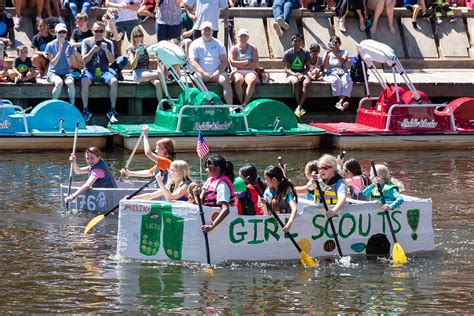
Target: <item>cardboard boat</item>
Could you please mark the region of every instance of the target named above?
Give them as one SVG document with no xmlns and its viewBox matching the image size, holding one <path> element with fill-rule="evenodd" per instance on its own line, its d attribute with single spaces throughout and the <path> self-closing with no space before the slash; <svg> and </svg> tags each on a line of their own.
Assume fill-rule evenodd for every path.
<svg viewBox="0 0 474 316">
<path fill-rule="evenodd" d="M 117 242 L 117 255 L 119 259 L 174 261 L 179 260 L 206 263 L 206 251 L 198 206 L 184 202 L 124 201 L 120 202 L 119 222 Z M 232 208 L 230 214 L 212 231 L 208 234 L 211 264 L 239 261 L 248 261 L 299 260 L 299 254 L 272 216 L 238 216 L 236 210 Z M 335 216 L 334 220 L 342 250 L 343 255 L 364 255 L 368 248 L 386 247 L 386 253 L 393 246 L 386 218 L 379 204 L 372 202 L 358 202 L 357 204 L 344 206 L 341 213 Z M 406 253 L 434 250 L 434 234 L 432 224 L 432 200 L 405 196 L 405 201 L 401 207 L 390 212 L 397 238 Z M 337 255 L 333 234 L 320 204 L 315 205 L 312 201 L 301 198 L 298 204 L 298 215 L 291 229 L 293 236 L 303 250 L 313 257 L 333 257 Z M 218 209 L 214 208 L 204 207 L 206 223 L 210 223 L 218 213 Z M 377 234 L 385 234 L 390 244 L 384 245 L 373 244 L 381 241 Z M 280 215 L 283 221 L 290 215 Z"/>
<path fill-rule="evenodd" d="M 9 100 L 0 100 L 0 150 L 23 150 L 27 151 L 48 150 L 71 150 L 73 145 L 73 141 L 76 123 L 79 122 L 77 150 L 83 150 L 91 146 L 102 148 L 106 147 L 107 139 L 112 133 L 104 127 L 98 126 L 87 126 L 80 111 L 69 103 L 59 100 L 50 100 L 42 102 L 33 108 L 32 112 L 27 114 L 24 109 L 19 106 L 13 105 Z"/>
<path fill-rule="evenodd" d="M 414 148 L 423 149 L 442 149 L 474 147 L 474 98 L 459 98 L 447 104 L 433 104 L 426 94 L 415 89 L 406 72 L 393 51 L 389 46 L 372 40 L 363 40 L 357 47 L 362 63 L 367 94 L 370 96 L 366 73 L 366 66 L 379 82 L 383 89 L 378 97 L 367 97 L 360 100 L 355 123 L 314 123 L 310 125 L 325 129 L 328 133 L 326 140 L 335 147 L 352 150 L 379 149 L 385 150 L 392 149 Z M 375 62 L 385 64 L 392 68 L 394 82 L 394 86 L 389 86 L 375 67 Z M 396 72 L 400 74 L 409 89 L 407 90 L 397 85 Z"/>
</svg>

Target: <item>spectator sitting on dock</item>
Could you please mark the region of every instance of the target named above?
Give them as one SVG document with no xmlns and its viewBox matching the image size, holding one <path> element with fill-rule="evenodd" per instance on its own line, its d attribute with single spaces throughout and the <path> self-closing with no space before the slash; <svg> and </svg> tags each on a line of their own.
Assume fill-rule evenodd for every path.
<svg viewBox="0 0 474 316">
<path fill-rule="evenodd" d="M 0 0 L 0 43 L 4 43 L 4 48 L 12 46 L 11 47 L 15 45 L 15 41 L 14 26 L 13 17 L 9 13 L 5 11 L 5 0 Z M 3 56 L 0 57 L 3 59 Z"/>
<path fill-rule="evenodd" d="M 83 13 L 78 13 L 75 18 L 76 22 L 76 26 L 77 28 L 73 30 L 71 37 L 71 43 L 81 54 L 81 45 L 83 40 L 89 37 L 90 37 L 94 36 L 88 25 L 88 21 L 89 19 L 87 14 Z"/>
<path fill-rule="evenodd" d="M 36 76 L 38 75 L 38 71 L 33 67 L 32 59 L 28 57 L 28 47 L 25 45 L 21 45 L 16 48 L 18 56 L 14 59 L 12 69 L 8 70 L 8 75 L 11 81 L 17 84 L 20 84 L 26 82 L 36 82 Z"/>
<path fill-rule="evenodd" d="M 393 20 L 394 8 L 396 4 L 396 0 L 367 0 L 367 9 L 373 11 L 374 11 L 374 15 L 372 23 L 370 29 L 370 33 L 372 34 L 376 33 L 378 21 L 382 13 L 384 8 L 385 8 L 386 15 L 387 17 L 389 30 L 391 34 L 396 34 L 396 29 L 393 24 Z"/>
<path fill-rule="evenodd" d="M 97 21 L 94 24 L 92 29 L 94 36 L 86 39 L 82 43 L 81 52 L 82 50 L 82 57 L 86 67 L 83 72 L 81 83 L 81 93 L 83 104 L 83 113 L 85 121 L 88 121 L 92 115 L 88 109 L 89 87 L 92 82 L 102 82 L 110 86 L 110 92 L 111 110 L 106 114 L 111 123 L 115 123 L 118 121 L 116 117 L 116 105 L 118 81 L 114 74 L 109 70 L 109 64 L 114 61 L 114 51 L 112 42 L 104 38 L 105 26 L 103 22 Z"/>
<path fill-rule="evenodd" d="M 303 47 L 303 38 L 300 34 L 296 34 L 291 37 L 292 47 L 286 51 L 283 56 L 284 69 L 287 76 L 286 81 L 291 84 L 293 93 L 298 105 L 294 113 L 299 118 L 307 112 L 303 108 L 304 103 L 309 91 L 310 79 L 308 76 L 308 72 L 310 68 L 310 54 Z"/>
<path fill-rule="evenodd" d="M 71 24 L 76 24 L 76 19 L 78 15 L 78 11 L 83 14 L 87 16 L 91 7 L 91 1 L 89 0 L 62 0 L 62 4 L 64 8 L 69 9 L 70 13 Z"/>
<path fill-rule="evenodd" d="M 313 81 L 319 81 L 323 80 L 324 75 L 323 66 L 323 61 L 321 56 L 319 56 L 320 52 L 320 48 L 319 44 L 315 43 L 314 43 L 310 45 L 310 61 L 308 75 L 312 82 Z"/>
<path fill-rule="evenodd" d="M 37 9 L 37 13 L 36 22 L 37 23 L 42 20 L 42 14 L 45 0 L 28 1 L 26 0 L 14 0 L 15 10 L 14 24 L 14 28 L 15 30 L 19 30 L 22 22 L 21 13 L 22 10 L 28 8 L 35 8 Z"/>
<path fill-rule="evenodd" d="M 218 35 L 218 31 L 219 19 L 220 12 L 222 9 L 223 23 L 225 28 L 229 26 L 228 17 L 228 9 L 229 5 L 227 0 L 183 0 L 183 2 L 195 15 L 196 19 L 193 26 L 194 30 L 193 37 L 194 41 L 202 36 L 202 31 L 204 28 L 204 23 L 210 23 L 214 27 L 212 36 L 216 39 Z"/>
<path fill-rule="evenodd" d="M 292 10 L 300 8 L 303 5 L 302 0 L 274 0 L 272 7 L 273 12 L 273 16 L 275 20 L 273 26 L 276 32 L 279 37 L 283 36 L 283 31 L 289 30 L 289 23 Z"/>
<path fill-rule="evenodd" d="M 340 32 L 346 32 L 347 30 L 345 24 L 346 16 L 349 11 L 353 11 L 357 14 L 359 21 L 359 28 L 361 32 L 365 32 L 366 29 L 364 16 L 362 12 L 366 12 L 365 5 L 365 0 L 341 0 L 336 3 L 335 12 L 338 18 L 338 24 Z"/>
<path fill-rule="evenodd" d="M 118 14 L 115 21 L 118 32 L 125 33 L 130 43 L 131 41 L 131 33 L 133 28 L 139 24 L 139 20 L 138 18 L 137 11 L 140 7 L 140 0 L 105 0 L 105 6 L 108 8 L 114 8 L 118 10 Z"/>
<path fill-rule="evenodd" d="M 59 24 L 60 23 L 65 23 L 65 22 L 61 15 L 61 5 L 60 0 L 45 0 L 45 7 L 49 18 L 51 18 L 55 17 L 52 13 L 51 4 L 53 5 L 54 9 L 56 12 L 56 18 Z"/>
<path fill-rule="evenodd" d="M 133 80 L 140 83 L 144 83 L 149 82 L 155 86 L 157 100 L 159 101 L 162 99 L 163 95 L 160 79 L 159 81 L 160 75 L 158 71 L 150 69 L 150 64 L 149 55 L 146 48 L 147 48 L 143 41 L 144 37 L 144 29 L 140 26 L 136 26 L 132 31 L 132 42 L 127 51 L 128 57 L 131 63 L 131 67 L 133 70 Z"/>
<path fill-rule="evenodd" d="M 123 81 L 124 79 L 121 72 L 128 64 L 128 58 L 125 56 L 121 56 L 121 50 L 122 40 L 124 32 L 118 30 L 116 23 L 116 19 L 118 16 L 118 10 L 114 8 L 108 8 L 106 12 L 102 17 L 102 21 L 103 21 L 106 27 L 106 38 L 112 41 L 114 48 L 114 55 L 115 61 L 109 67 L 114 71 L 114 75 L 116 76 L 118 81 Z"/>
<path fill-rule="evenodd" d="M 45 52 L 47 44 L 55 39 L 55 36 L 49 33 L 49 26 L 45 20 L 40 20 L 37 25 L 38 30 L 38 34 L 34 35 L 32 42 L 32 48 L 34 48 L 34 54 L 32 60 L 33 64 L 40 72 L 40 76 L 43 77 L 47 74 L 49 60 Z"/>
<path fill-rule="evenodd" d="M 182 18 L 183 22 L 182 26 L 181 37 L 180 47 L 184 50 L 186 56 L 189 57 L 189 47 L 192 42 L 192 38 L 194 33 L 194 29 L 193 28 L 194 22 L 193 22 L 196 18 L 194 14 L 182 3 L 181 2 L 180 8 L 181 6 Z"/>
<path fill-rule="evenodd" d="M 422 12 L 422 18 L 431 18 L 431 15 L 426 12 L 426 7 L 425 0 L 404 0 L 404 4 L 405 8 L 411 11 L 412 11 L 412 24 L 414 29 L 421 29 L 418 25 L 416 21 L 416 19 L 420 11 Z"/>
<path fill-rule="evenodd" d="M 48 82 L 54 85 L 52 92 L 52 99 L 58 99 L 64 82 L 68 88 L 68 94 L 71 104 L 75 106 L 75 80 L 71 66 L 74 62 L 71 59 L 78 59 L 81 64 L 82 60 L 76 49 L 66 40 L 67 34 L 67 28 L 64 23 L 60 23 L 55 26 L 56 38 L 57 39 L 47 44 L 45 51 L 50 61 L 47 78 Z M 80 73 L 76 73 L 76 78 L 80 79 Z"/>
<path fill-rule="evenodd" d="M 189 55 L 190 63 L 201 77 L 205 83 L 212 82 L 218 82 L 223 88 L 223 93 L 224 99 L 227 104 L 233 104 L 233 94 L 230 82 L 229 75 L 225 70 L 228 64 L 228 58 L 226 50 L 223 43 L 213 37 L 213 24 L 207 20 L 201 24 L 202 30 L 202 37 L 195 40 L 191 43 L 189 50 Z"/>
</svg>

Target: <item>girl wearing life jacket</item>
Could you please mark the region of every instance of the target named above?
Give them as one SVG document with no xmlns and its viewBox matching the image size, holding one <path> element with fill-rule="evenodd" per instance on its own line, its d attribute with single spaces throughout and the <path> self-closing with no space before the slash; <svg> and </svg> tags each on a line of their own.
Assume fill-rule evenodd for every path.
<svg viewBox="0 0 474 316">
<path fill-rule="evenodd" d="M 235 200 L 233 182 L 234 178 L 233 165 L 230 161 L 226 161 L 224 157 L 220 155 L 211 155 L 206 162 L 206 170 L 208 174 L 208 178 L 204 184 L 204 189 L 201 195 L 201 199 L 204 206 L 219 207 L 220 209 L 219 215 L 215 218 L 211 224 L 203 225 L 201 229 L 205 232 L 208 232 L 215 228 L 229 213 L 229 206 L 233 206 L 235 204 Z"/>
<path fill-rule="evenodd" d="M 317 160 L 314 160 L 310 161 L 306 164 L 304 172 L 306 177 L 308 181 L 306 185 L 301 186 L 297 186 L 295 189 L 298 194 L 306 194 L 308 199 L 313 200 L 314 198 L 314 192 L 316 188 L 316 186 L 313 180 L 312 176 L 313 172 L 317 173 L 318 169 L 317 168 L 318 161 Z"/>
<path fill-rule="evenodd" d="M 150 200 L 155 199 L 163 195 L 167 201 L 177 200 L 182 201 L 188 201 L 188 186 L 192 181 L 189 176 L 189 167 L 186 161 L 180 160 L 174 160 L 171 164 L 168 170 L 169 180 L 165 186 L 161 172 L 158 172 L 155 177 L 160 189 L 154 192 L 135 196 L 131 199 L 146 200 Z"/>
<path fill-rule="evenodd" d="M 266 212 L 269 206 L 276 214 L 290 214 L 288 221 L 283 229 L 286 233 L 289 231 L 294 221 L 297 214 L 297 208 L 296 206 L 298 198 L 295 188 L 293 185 L 284 174 L 282 168 L 278 166 L 269 166 L 265 171 L 265 181 L 267 185 L 264 195 L 258 205 Z"/>
<path fill-rule="evenodd" d="M 239 215 L 264 215 L 262 209 L 258 205 L 259 196 L 253 184 L 255 184 L 261 195 L 265 190 L 265 186 L 258 175 L 255 165 L 249 163 L 241 167 L 239 171 L 239 177 L 244 181 L 246 188 L 242 193 L 236 195 L 236 204 L 237 210 Z"/>
<path fill-rule="evenodd" d="M 376 184 L 379 183 L 382 185 L 382 192 L 384 196 L 385 200 L 387 204 L 382 205 L 382 208 L 387 211 L 392 210 L 399 207 L 404 201 L 400 194 L 404 189 L 403 183 L 392 177 L 390 177 L 388 168 L 386 166 L 377 164 L 375 167 L 377 171 L 378 177 L 374 177 L 372 169 L 370 175 L 372 180 L 372 184 L 368 186 L 363 190 L 363 194 L 370 197 L 372 201 L 377 201 L 381 202 L 380 194 Z"/>
<path fill-rule="evenodd" d="M 352 158 L 344 162 L 342 166 L 342 173 L 344 176 L 349 189 L 349 197 L 355 200 L 361 200 L 366 201 L 370 199 L 366 196 L 361 193 L 365 188 L 365 187 L 369 185 L 369 180 L 362 172 L 359 162 L 355 159 Z"/>
<path fill-rule="evenodd" d="M 101 150 L 95 147 L 88 147 L 85 152 L 85 157 L 87 166 L 83 167 L 79 167 L 77 164 L 77 159 L 75 154 L 71 154 L 70 159 L 69 159 L 72 163 L 75 174 L 89 174 L 89 178 L 77 191 L 65 198 L 65 202 L 68 203 L 84 192 L 91 188 L 117 188 L 113 175 L 105 162 L 101 157 Z"/>
<path fill-rule="evenodd" d="M 146 156 L 156 164 L 152 168 L 143 170 L 135 171 L 131 171 L 124 167 L 120 172 L 126 176 L 145 177 L 150 177 L 156 175 L 160 171 L 163 176 L 163 182 L 166 183 L 167 181 L 168 174 L 167 170 L 169 169 L 171 164 L 175 157 L 175 153 L 174 151 L 175 145 L 173 140 L 169 138 L 162 138 L 156 142 L 156 147 L 155 152 L 152 152 L 151 147 L 149 143 L 148 136 L 149 127 L 146 124 L 142 129 L 143 134 L 144 150 Z"/>
<path fill-rule="evenodd" d="M 313 174 L 314 181 L 318 181 L 324 194 L 324 198 L 330 210 L 325 213 L 327 218 L 330 218 L 336 214 L 345 203 L 348 189 L 347 190 L 347 185 L 342 177 L 338 174 L 336 157 L 325 153 L 318 161 L 318 170 L 319 174 Z M 315 202 L 322 203 L 322 200 L 318 190 L 316 188 L 315 193 Z"/>
</svg>

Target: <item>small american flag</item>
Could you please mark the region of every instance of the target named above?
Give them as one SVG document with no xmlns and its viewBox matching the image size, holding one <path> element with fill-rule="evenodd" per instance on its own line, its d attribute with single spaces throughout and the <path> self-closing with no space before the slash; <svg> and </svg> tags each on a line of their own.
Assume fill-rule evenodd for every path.
<svg viewBox="0 0 474 316">
<path fill-rule="evenodd" d="M 198 135 L 197 146 L 196 150 L 198 155 L 200 159 L 203 159 L 209 152 L 209 148 L 204 139 L 200 131 L 199 131 Z"/>
</svg>

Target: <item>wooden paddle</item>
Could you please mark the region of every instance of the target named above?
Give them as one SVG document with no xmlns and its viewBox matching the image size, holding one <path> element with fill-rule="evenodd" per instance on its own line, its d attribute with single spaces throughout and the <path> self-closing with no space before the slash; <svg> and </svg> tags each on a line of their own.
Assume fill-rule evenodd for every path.
<svg viewBox="0 0 474 316">
<path fill-rule="evenodd" d="M 332 217 L 331 216 L 328 220 L 330 224 L 331 228 L 333 232 L 334 238 L 338 252 L 339 256 L 342 257 L 343 257 L 342 251 L 340 245 L 338 238 L 337 232 L 334 225 Z M 324 193 L 319 183 L 318 179 L 315 180 L 317 187 L 318 191 L 321 198 L 322 203 L 326 212 L 330 211 L 329 210 L 326 201 L 324 197 Z"/>
<path fill-rule="evenodd" d="M 301 248 L 297 243 L 289 232 L 288 231 L 288 235 L 291 241 L 300 254 L 300 260 L 304 267 L 309 267 L 313 268 L 317 265 L 315 261 L 304 251 Z M 266 203 L 267 209 L 269 209 L 272 215 L 277 221 L 281 227 L 283 229 L 285 225 L 279 217 L 274 211 L 269 203 Z M 262 198 L 263 194 L 256 185 L 254 181 L 253 182 L 249 175 L 247 179 L 252 185 L 256 191 L 260 198 Z"/>
<path fill-rule="evenodd" d="M 208 266 L 208 271 L 209 273 L 213 273 L 210 257 L 210 251 L 208 237 L 208 233 L 204 231 L 203 232 L 205 241 L 206 253 L 206 258 Z M 202 225 L 203 225 L 207 224 L 205 222 L 204 213 L 201 200 L 200 194 L 195 194 L 198 203 L 199 209 L 200 212 L 199 212 L 201 219 Z"/>
<path fill-rule="evenodd" d="M 113 212 L 118 209 L 120 204 L 117 204 L 116 206 L 107 212 L 103 214 L 99 215 L 95 217 L 89 222 L 85 228 L 84 233 L 84 235 L 98 223 Z M 138 194 L 144 189 L 148 186 L 155 180 L 154 176 L 153 178 L 141 187 L 136 191 L 126 198 L 127 200 L 130 199 Z"/>
<path fill-rule="evenodd" d="M 407 263 L 407 258 L 401 246 L 398 242 L 395 234 L 390 216 L 387 210 L 384 210 L 384 213 L 386 216 L 389 227 L 394 243 L 393 249 L 392 252 L 392 260 L 393 260 L 401 264 L 403 264 Z M 386 201 L 382 191 L 383 188 L 380 182 L 376 184 L 382 201 L 382 205 L 386 204 Z M 378 177 L 377 172 L 375 166 L 374 160 L 371 160 L 371 166 L 375 177 Z"/>
<path fill-rule="evenodd" d="M 78 120 L 76 123 L 76 125 L 74 135 L 72 154 L 73 155 L 75 155 L 76 151 L 78 134 L 79 122 Z M 73 175 L 73 163 L 72 160 L 70 165 L 69 180 L 67 193 L 67 196 L 69 196 L 71 192 L 72 179 Z M 68 212 L 69 208 L 69 203 L 70 202 L 66 203 L 66 209 Z"/>
<path fill-rule="evenodd" d="M 134 155 L 138 148 L 140 144 L 143 137 L 143 130 L 137 140 L 135 145 L 130 156 L 127 161 L 125 166 L 124 169 L 128 169 L 129 166 L 134 156 Z M 121 173 L 119 178 L 119 182 L 122 180 L 123 174 Z"/>
</svg>

